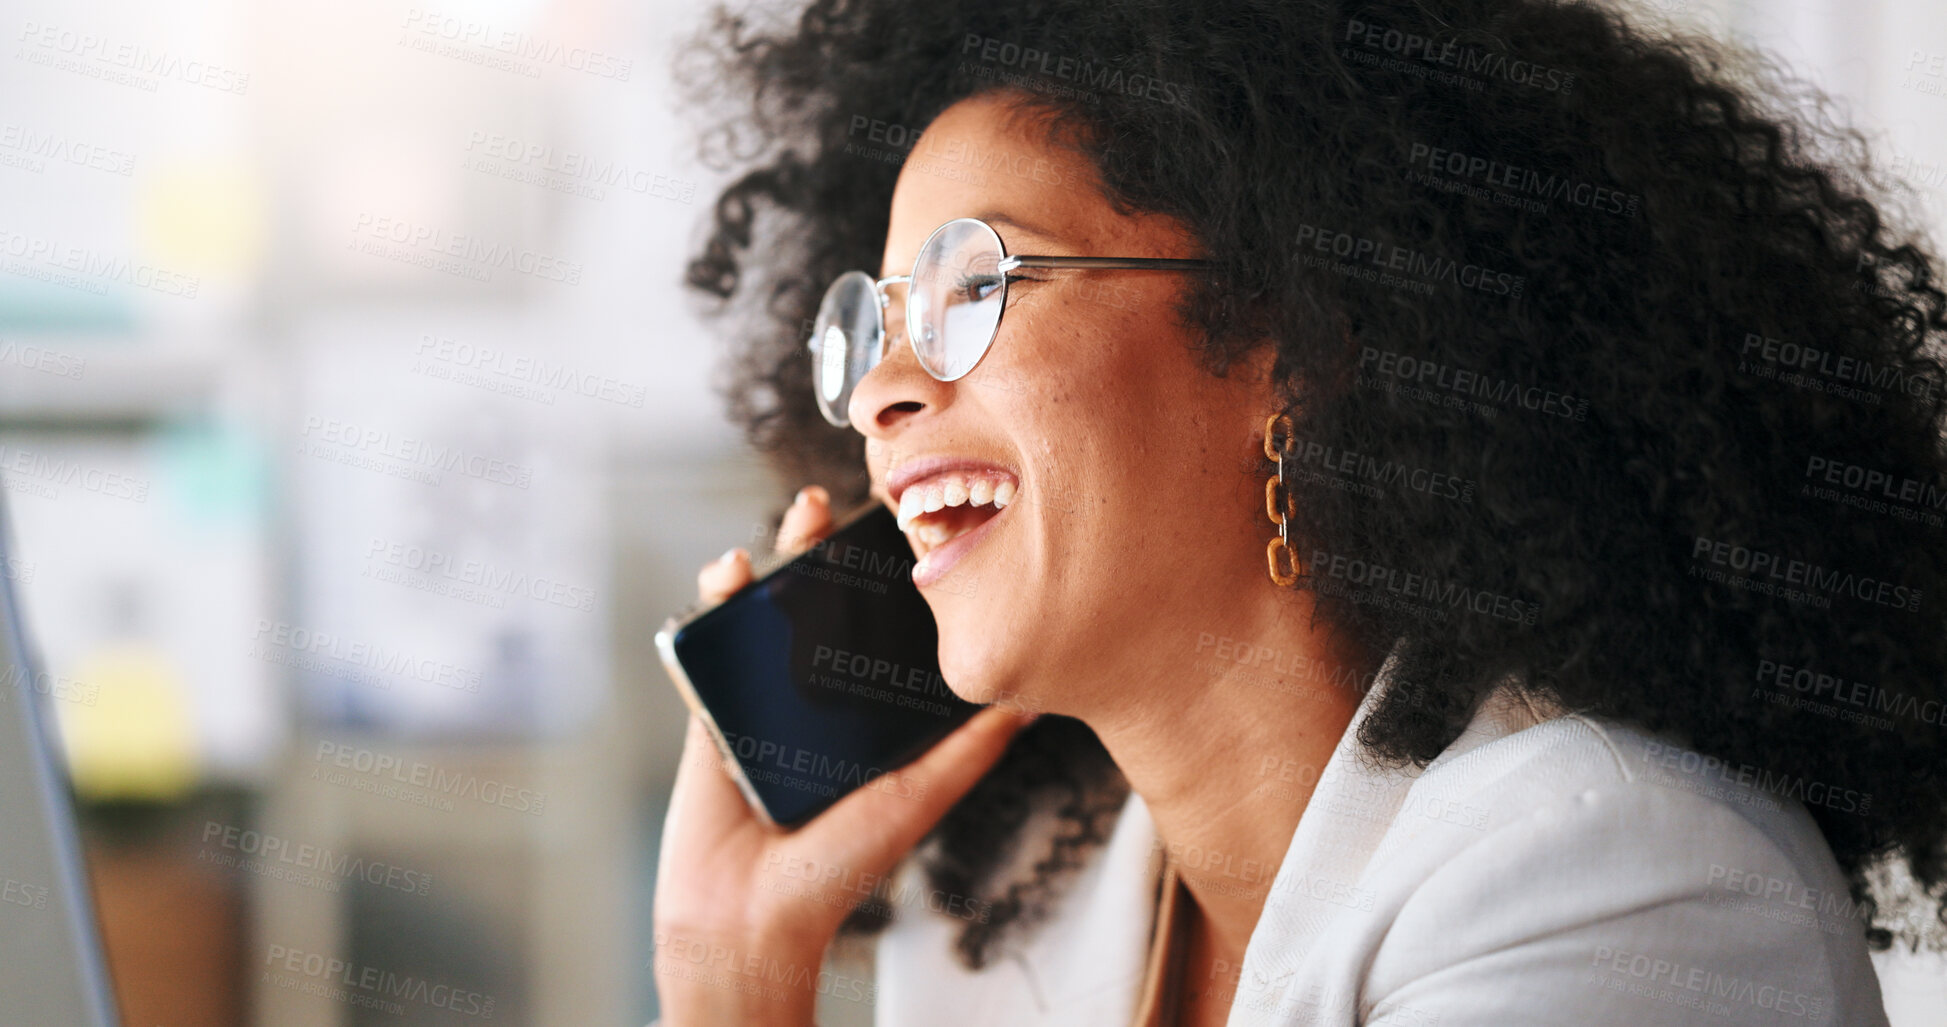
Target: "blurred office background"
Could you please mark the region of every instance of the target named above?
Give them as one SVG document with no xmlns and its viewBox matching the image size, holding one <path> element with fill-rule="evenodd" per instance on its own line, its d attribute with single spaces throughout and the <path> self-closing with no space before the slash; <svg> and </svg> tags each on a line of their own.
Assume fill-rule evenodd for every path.
<svg viewBox="0 0 1947 1027">
<path fill-rule="evenodd" d="M 49 670 L 35 686 L 57 710 L 78 793 L 111 960 L 129 1023 L 175 1025 L 640 1024 L 654 1015 L 650 911 L 655 845 L 684 720 L 650 643 L 655 626 L 692 599 L 695 568 L 731 545 L 749 544 L 792 484 L 774 481 L 721 417 L 714 326 L 680 287 L 681 266 L 722 177 L 696 160 L 698 125 L 669 81 L 673 56 L 704 15 L 695 0 L 352 0 L 308 5 L 242 0 L 5 0 L 0 68 L 0 466 L 18 535 L 10 564 Z M 1768 47 L 1842 100 L 1938 239 L 1947 239 L 1947 7 L 1932 0 L 1640 0 L 1646 12 Z M 1947 985 L 1938 966 L 1895 954 L 1880 962 L 1889 1008 L 1900 1025 L 1947 1023 Z M 366 1004 L 311 957 L 446 986 L 388 1007 Z M 870 1011 L 838 1003 L 830 1022 L 864 1022 Z"/>
</svg>

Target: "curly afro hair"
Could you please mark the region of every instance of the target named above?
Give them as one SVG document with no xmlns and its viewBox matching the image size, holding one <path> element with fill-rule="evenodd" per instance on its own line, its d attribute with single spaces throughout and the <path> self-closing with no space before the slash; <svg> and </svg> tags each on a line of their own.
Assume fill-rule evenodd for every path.
<svg viewBox="0 0 1947 1027">
<path fill-rule="evenodd" d="M 699 292 L 751 311 L 732 363 L 731 412 L 792 481 L 819 480 L 843 500 L 865 497 L 861 437 L 825 424 L 813 403 L 805 341 L 824 285 L 843 269 L 878 266 L 904 145 L 949 104 L 1004 89 L 1090 161 L 1112 203 L 1179 219 L 1214 263 L 1177 312 L 1200 336 L 1210 371 L 1268 344 L 1304 453 L 1352 454 L 1357 467 L 1431 469 L 1466 483 L 1466 502 L 1411 490 L 1295 486 L 1293 531 L 1320 614 L 1371 653 L 1400 652 L 1399 672 L 1359 734 L 1375 759 L 1426 763 L 1456 738 L 1488 690 L 1510 674 L 1536 699 L 1647 728 L 1804 802 L 1874 918 L 1872 943 L 1933 933 L 1947 876 L 1947 783 L 1939 740 L 1947 683 L 1947 468 L 1941 448 L 1943 297 L 1935 257 L 1887 215 L 1894 201 L 1856 133 L 1833 126 L 1817 93 L 1704 40 L 1642 29 L 1602 6 L 1537 0 L 989 0 L 974 4 L 815 0 L 796 23 L 760 27 L 724 11 L 697 46 L 712 99 L 736 104 L 716 133 L 744 169 L 721 194 L 687 280 Z M 1035 921 L 1112 817 L 1128 788 L 1092 734 L 1076 721 L 1043 717 L 939 827 L 919 855 L 936 887 L 988 896 L 990 915 L 966 926 L 958 950 L 976 968 L 999 935 Z M 1408 573 L 1466 598 L 1457 605 L 1374 601 Z M 1026 854 L 1019 827 L 1034 807 L 1054 805 L 1064 829 Z M 1893 918 L 1880 873 L 1897 871 L 1925 916 Z"/>
</svg>

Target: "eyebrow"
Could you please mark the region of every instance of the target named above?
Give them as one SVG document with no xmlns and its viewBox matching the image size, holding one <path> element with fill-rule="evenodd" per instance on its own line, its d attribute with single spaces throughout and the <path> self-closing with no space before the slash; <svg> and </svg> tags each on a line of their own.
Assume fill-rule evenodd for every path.
<svg viewBox="0 0 1947 1027">
<path fill-rule="evenodd" d="M 994 226 L 998 229 L 1002 226 L 1011 227 L 1023 233 L 1038 237 L 1043 240 L 1053 241 L 1058 238 L 1054 233 L 1032 224 L 1021 221 L 1001 211 L 989 210 L 973 216 Z"/>
<path fill-rule="evenodd" d="M 998 233 L 1003 227 L 1012 228 L 1023 234 L 1034 236 L 1043 241 L 1057 241 L 1059 237 L 1050 231 L 1017 219 L 1004 212 L 990 209 L 971 216 L 992 225 Z M 1010 256 L 1019 255 L 1004 234 L 1002 240 L 1003 246 Z M 890 273 L 895 276 L 906 272 L 895 269 Z M 884 273 L 874 277 L 888 277 Z"/>
</svg>

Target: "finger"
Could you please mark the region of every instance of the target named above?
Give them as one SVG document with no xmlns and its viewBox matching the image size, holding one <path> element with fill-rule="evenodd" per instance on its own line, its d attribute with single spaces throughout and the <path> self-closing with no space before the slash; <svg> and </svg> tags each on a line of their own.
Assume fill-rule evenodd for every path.
<svg viewBox="0 0 1947 1027">
<path fill-rule="evenodd" d="M 752 571 L 749 553 L 741 548 L 734 548 L 700 570 L 697 578 L 699 597 L 704 604 L 713 604 L 721 601 L 752 580 Z"/>
<path fill-rule="evenodd" d="M 799 554 L 831 530 L 830 495 L 822 486 L 810 485 L 801 489 L 785 513 L 779 528 L 776 547 L 778 553 Z"/>
<path fill-rule="evenodd" d="M 913 762 L 866 787 L 851 793 L 805 827 L 806 841 L 844 853 L 846 862 L 863 873 L 883 873 L 912 849 L 952 807 L 995 765 L 1015 736 L 1033 720 L 993 706 L 980 711 Z"/>
</svg>

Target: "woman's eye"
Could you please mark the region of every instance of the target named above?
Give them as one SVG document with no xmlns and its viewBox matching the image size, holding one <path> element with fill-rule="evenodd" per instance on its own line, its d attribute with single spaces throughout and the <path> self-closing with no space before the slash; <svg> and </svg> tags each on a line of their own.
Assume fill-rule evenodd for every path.
<svg viewBox="0 0 1947 1027">
<path fill-rule="evenodd" d="M 955 284 L 956 294 L 965 302 L 978 302 L 991 298 L 1002 288 L 1003 276 L 998 274 L 962 275 Z M 1016 273 L 1009 273 L 1004 276 L 1006 282 L 1013 285 L 1028 283 L 1039 283 L 1042 279 Z"/>
<path fill-rule="evenodd" d="M 980 302 L 992 296 L 1002 287 L 1002 276 L 992 274 L 962 276 L 956 291 L 969 302 Z"/>
</svg>

